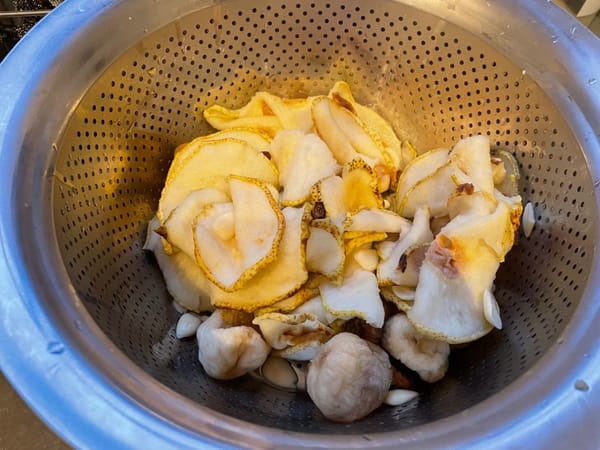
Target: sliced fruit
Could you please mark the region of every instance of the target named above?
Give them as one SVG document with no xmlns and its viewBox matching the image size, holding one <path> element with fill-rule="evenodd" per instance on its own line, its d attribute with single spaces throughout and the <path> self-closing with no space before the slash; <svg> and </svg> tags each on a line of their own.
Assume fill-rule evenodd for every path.
<svg viewBox="0 0 600 450">
<path fill-rule="evenodd" d="M 473 180 L 476 190 L 480 190 L 489 193 L 493 193 L 494 186 L 491 159 L 490 158 L 490 146 L 489 137 L 485 135 L 477 135 L 462 139 L 456 143 L 451 152 L 450 158 L 458 168 Z"/>
<path fill-rule="evenodd" d="M 275 116 L 277 116 L 281 124 L 284 129 L 293 129 L 300 130 L 307 132 L 314 128 L 314 124 L 312 118 L 312 97 L 305 98 L 291 99 L 284 98 L 264 92 L 257 93 L 257 95 Z"/>
<path fill-rule="evenodd" d="M 271 137 L 259 129 L 245 128 L 230 128 L 197 138 L 189 143 L 183 144 L 176 148 L 175 153 L 175 157 L 171 165 L 179 165 L 193 152 L 197 145 L 209 141 L 216 141 L 226 139 L 233 139 L 239 141 L 245 142 L 258 152 L 262 152 L 268 150 L 271 142 Z"/>
<path fill-rule="evenodd" d="M 380 293 L 382 298 L 389 302 L 394 304 L 400 311 L 407 312 L 412 308 L 414 299 L 415 289 L 401 286 L 385 286 L 380 288 Z"/>
<path fill-rule="evenodd" d="M 193 224 L 197 216 L 202 209 L 208 205 L 214 203 L 226 203 L 230 201 L 229 196 L 224 192 L 218 189 L 212 188 L 205 188 L 199 190 L 193 191 L 172 211 L 160 229 L 160 233 L 168 242 L 184 252 L 190 258 L 195 259 L 193 229 Z"/>
<path fill-rule="evenodd" d="M 279 170 L 279 181 L 283 189 L 280 200 L 284 206 L 293 206 L 303 203 L 307 198 L 313 185 L 321 179 L 337 174 L 339 167 L 326 144 L 315 134 L 307 134 L 298 130 L 283 130 L 277 134 L 271 145 L 270 152 Z"/>
<path fill-rule="evenodd" d="M 232 176 L 228 178 L 232 203 L 218 203 L 206 208 L 197 217 L 194 224 L 194 248 L 196 261 L 211 281 L 226 291 L 232 291 L 242 286 L 262 268 L 276 259 L 278 249 L 284 230 L 284 217 L 266 186 L 255 179 Z"/>
<path fill-rule="evenodd" d="M 398 180 L 395 197 L 399 200 L 402 199 L 407 192 L 418 182 L 423 179 L 432 174 L 439 168 L 448 162 L 449 154 L 450 150 L 443 148 L 431 150 L 415 158 L 408 163 L 402 172 Z"/>
<path fill-rule="evenodd" d="M 444 235 L 438 235 L 430 247 L 419 272 L 419 283 L 416 289 L 414 304 L 407 314 L 409 319 L 418 331 L 432 338 L 450 343 L 461 343 L 475 340 L 489 332 L 492 327 L 485 317 L 483 305 L 484 292 L 491 287 L 500 262 L 496 253 L 483 239 L 448 238 Z"/>
<path fill-rule="evenodd" d="M 392 285 L 403 285 L 414 286 L 414 276 L 413 272 L 418 270 L 415 266 L 419 265 L 420 254 L 412 251 L 422 245 L 427 245 L 434 239 L 429 226 L 429 209 L 426 207 L 422 207 L 417 210 L 412 226 L 406 235 L 401 235 L 392 248 L 379 252 L 383 256 L 377 268 L 377 277 L 379 284 L 383 286 Z M 410 272 L 406 272 L 409 267 L 408 260 L 411 253 Z"/>
<path fill-rule="evenodd" d="M 229 109 L 219 105 L 214 105 L 204 110 L 203 115 L 206 121 L 217 130 L 222 130 L 232 128 L 251 128 L 258 129 L 272 137 L 283 128 L 280 120 L 265 103 L 261 93 L 256 93 L 246 105 L 238 109 Z"/>
<path fill-rule="evenodd" d="M 484 240 L 496 253 L 502 263 L 506 254 L 512 247 L 514 243 L 515 234 L 511 220 L 511 210 L 505 202 L 499 201 L 494 211 L 490 214 L 480 215 L 476 213 L 458 215 L 447 224 L 440 232 L 442 234 L 451 238 L 458 237 Z"/>
<path fill-rule="evenodd" d="M 280 244 L 277 258 L 261 270 L 239 289 L 233 292 L 227 292 L 215 286 L 211 291 L 213 306 L 253 312 L 259 308 L 271 305 L 290 296 L 300 288 L 308 280 L 308 273 L 305 266 L 305 240 L 308 234 L 303 222 L 304 210 L 300 208 L 287 207 L 282 210 L 285 220 L 285 228 Z"/>
<path fill-rule="evenodd" d="M 449 197 L 447 203 L 447 207 L 449 218 L 452 219 L 459 215 L 471 215 L 480 216 L 490 214 L 496 209 L 498 202 L 493 195 L 483 191 L 474 191 L 473 185 L 468 184 L 466 185 L 459 185 Z"/>
<path fill-rule="evenodd" d="M 353 146 L 351 141 L 346 133 L 356 131 L 353 126 L 353 130 L 345 130 L 338 124 L 334 115 L 334 110 L 342 109 L 337 106 L 328 97 L 318 97 L 313 102 L 312 109 L 313 120 L 316 130 L 323 141 L 327 144 L 336 160 L 341 164 L 345 164 L 356 158 L 362 158 L 373 167 L 380 159 L 378 154 L 372 155 L 361 155 Z M 367 151 L 372 150 L 368 146 Z"/>
<path fill-rule="evenodd" d="M 254 311 L 255 316 L 257 316 L 272 312 L 289 313 L 295 310 L 316 296 L 319 292 L 317 288 L 303 287 L 289 297 L 286 298 L 266 307 L 260 308 Z"/>
<path fill-rule="evenodd" d="M 356 264 L 349 264 L 344 273 L 343 283 L 339 286 L 329 282 L 321 284 L 319 288 L 324 307 L 331 314 L 343 319 L 349 319 L 355 317 L 363 319 L 370 325 L 377 328 L 382 328 L 384 321 L 384 311 L 383 304 L 379 295 L 379 288 L 376 277 L 373 272 L 365 270 Z"/>
<path fill-rule="evenodd" d="M 506 196 L 515 196 L 519 194 L 519 190 L 520 172 L 518 163 L 514 156 L 509 152 L 505 150 L 496 149 L 491 151 L 491 159 L 494 176 L 494 187 Z M 498 175 L 499 171 L 502 175 Z"/>
<path fill-rule="evenodd" d="M 275 354 L 287 360 L 294 361 L 312 361 L 315 357 L 323 343 L 321 340 L 310 335 L 301 342 L 281 350 L 274 351 Z"/>
<path fill-rule="evenodd" d="M 309 234 L 306 245 L 306 267 L 310 272 L 319 273 L 332 280 L 338 280 L 342 274 L 345 258 L 344 245 L 342 237 L 337 227 L 330 221 L 319 221 L 309 228 Z"/>
<path fill-rule="evenodd" d="M 170 168 L 159 202 L 158 216 L 162 223 L 176 206 L 193 191 L 207 187 L 216 187 L 223 190 L 227 188 L 226 177 L 230 175 L 236 175 L 255 178 L 269 184 L 278 185 L 278 175 L 277 170 L 271 161 L 262 154 L 257 152 L 245 142 L 229 139 L 201 142 L 195 148 L 181 164 Z"/>
<path fill-rule="evenodd" d="M 381 209 L 383 205 L 383 200 L 377 189 L 377 180 L 371 168 L 366 165 L 362 160 L 358 159 L 344 166 L 342 176 L 333 176 L 322 179 L 311 189 L 311 206 L 319 204 L 322 211 L 322 217 L 326 217 L 333 221 L 341 230 L 348 213 L 358 212 L 363 209 Z"/>
<path fill-rule="evenodd" d="M 167 290 L 176 302 L 188 310 L 196 312 L 212 311 L 214 309 L 210 301 L 211 284 L 202 271 L 191 258 L 181 251 L 171 255 L 166 255 L 160 237 L 154 230 L 160 225 L 156 217 L 149 222 L 146 241 L 143 248 L 153 252 L 163 276 Z"/>
<path fill-rule="evenodd" d="M 331 314 L 324 308 L 322 298 L 320 297 L 318 289 L 316 295 L 306 302 L 299 306 L 299 307 L 292 311 L 293 314 L 298 314 L 309 313 L 315 315 L 319 321 L 327 325 L 330 325 L 337 320 L 337 317 Z"/>
<path fill-rule="evenodd" d="M 345 245 L 345 251 L 347 255 L 349 255 L 356 250 L 363 248 L 367 245 L 387 239 L 388 236 L 387 233 L 379 232 L 348 232 L 344 233 Z M 353 237 L 350 238 L 349 235 L 355 233 Z"/>
<path fill-rule="evenodd" d="M 418 181 L 402 198 L 397 205 L 398 209 L 398 213 L 405 217 L 413 217 L 417 208 L 421 206 L 428 206 L 433 217 L 438 217 L 448 215 L 447 205 L 449 196 L 454 192 L 457 186 L 470 183 L 472 180 L 459 168 L 452 161 L 448 161 L 434 172 Z"/>
<path fill-rule="evenodd" d="M 416 156 L 416 152 L 412 154 L 412 149 L 404 147 L 398 138 L 391 125 L 373 109 L 362 105 L 356 102 L 347 83 L 340 81 L 335 84 L 329 93 L 329 97 L 335 102 L 355 115 L 362 123 L 368 134 L 375 137 L 381 146 L 384 153 L 390 160 L 396 170 L 402 169 L 410 160 Z"/>
<path fill-rule="evenodd" d="M 366 270 L 371 271 L 375 271 L 379 262 L 379 257 L 376 250 L 371 248 L 366 247 L 355 250 L 352 255 L 360 267 Z"/>
<path fill-rule="evenodd" d="M 268 313 L 257 317 L 253 320 L 253 324 L 258 326 L 264 339 L 275 349 L 279 350 L 305 342 L 309 339 L 312 340 L 316 337 L 323 342 L 333 335 L 333 330 L 318 320 L 316 316 L 310 313 L 296 314 Z"/>
<path fill-rule="evenodd" d="M 353 231 L 397 233 L 403 234 L 407 232 L 411 225 L 408 220 L 394 212 L 386 209 L 374 208 L 364 208 L 348 215 L 345 222 L 345 231 Z"/>
</svg>

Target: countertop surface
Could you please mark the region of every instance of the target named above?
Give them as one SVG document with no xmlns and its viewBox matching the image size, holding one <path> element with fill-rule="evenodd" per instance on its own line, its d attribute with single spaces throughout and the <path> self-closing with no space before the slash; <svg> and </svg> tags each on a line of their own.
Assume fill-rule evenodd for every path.
<svg viewBox="0 0 600 450">
<path fill-rule="evenodd" d="M 4 376 L 0 374 L 0 450 L 24 449 L 29 450 L 64 450 L 70 448 L 43 423 L 12 388 Z"/>
</svg>

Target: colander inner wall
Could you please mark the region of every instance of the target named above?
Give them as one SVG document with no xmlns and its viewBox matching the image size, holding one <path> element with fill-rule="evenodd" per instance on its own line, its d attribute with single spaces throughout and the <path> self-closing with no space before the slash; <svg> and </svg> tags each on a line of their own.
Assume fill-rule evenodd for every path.
<svg viewBox="0 0 600 450">
<path fill-rule="evenodd" d="M 493 395 L 527 371 L 552 344 L 568 322 L 582 292 L 593 255 L 587 247 L 588 230 L 594 229 L 592 182 L 580 148 L 557 109 L 528 75 L 483 41 L 438 18 L 394 2 L 292 3 L 239 1 L 203 9 L 150 34 L 115 60 L 89 89 L 70 118 L 59 144 L 53 187 L 55 228 L 65 266 L 82 301 L 105 334 L 136 364 L 163 384 L 203 405 L 241 420 L 288 430 L 336 434 L 384 432 L 418 425 L 455 414 Z M 306 396 L 277 391 L 246 378 L 226 383 L 207 378 L 197 360 L 195 342 L 175 339 L 174 328 L 177 316 L 153 258 L 142 251 L 147 221 L 153 216 L 174 147 L 211 130 L 201 118 L 202 109 L 216 103 L 231 107 L 241 107 L 259 89 L 290 97 L 325 93 L 340 78 L 350 83 L 357 98 L 389 119 L 401 137 L 410 139 L 421 152 L 439 146 L 450 146 L 459 138 L 478 133 L 488 134 L 495 146 L 510 149 L 521 164 L 523 199 L 535 205 L 537 225 L 531 238 L 520 237 L 518 246 L 510 252 L 498 276 L 495 293 L 502 309 L 504 330 L 493 332 L 479 342 L 453 352 L 449 374 L 444 381 L 428 388 L 417 402 L 403 407 L 383 408 L 350 428 L 325 421 Z"/>
</svg>

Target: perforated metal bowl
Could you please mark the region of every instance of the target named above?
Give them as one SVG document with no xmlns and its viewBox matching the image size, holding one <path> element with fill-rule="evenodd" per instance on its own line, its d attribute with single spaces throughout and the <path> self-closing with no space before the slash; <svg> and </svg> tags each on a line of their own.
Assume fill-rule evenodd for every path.
<svg viewBox="0 0 600 450">
<path fill-rule="evenodd" d="M 57 432 L 77 447 L 187 448 L 213 446 L 362 448 L 367 447 L 549 448 L 559 438 L 574 448 L 593 448 L 600 439 L 600 430 L 593 424 L 599 414 L 600 330 L 597 298 L 598 171 L 600 108 L 600 44 L 591 34 L 562 11 L 546 1 L 378 1 L 368 2 L 203 1 L 177 0 L 159 2 L 106 0 L 91 2 L 66 1 L 35 28 L 0 67 L 1 223 L 2 238 L 0 324 L 2 369 L 24 397 Z M 531 238 L 521 238 L 498 274 L 496 293 L 506 327 L 452 354 L 449 375 L 407 406 L 381 408 L 367 418 L 347 426 L 325 421 L 306 396 L 277 391 L 246 378 L 224 383 L 206 377 L 196 358 L 195 343 L 175 339 L 173 327 L 177 317 L 154 261 L 141 251 L 146 223 L 153 215 L 174 147 L 210 130 L 199 113 L 213 103 L 239 108 L 257 89 L 291 97 L 325 93 L 339 78 L 348 81 L 359 100 L 374 107 L 421 150 L 446 145 L 470 134 L 488 133 L 494 145 L 512 150 L 521 165 L 523 198 L 535 205 L 537 225 Z"/>
</svg>

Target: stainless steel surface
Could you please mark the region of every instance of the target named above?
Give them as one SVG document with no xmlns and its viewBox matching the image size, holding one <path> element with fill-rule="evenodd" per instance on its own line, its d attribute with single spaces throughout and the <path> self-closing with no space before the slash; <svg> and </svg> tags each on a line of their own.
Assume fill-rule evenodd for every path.
<svg viewBox="0 0 600 450">
<path fill-rule="evenodd" d="M 600 45 L 597 39 L 560 9 L 544 1 L 384 1 L 335 4 L 225 1 L 214 5 L 195 1 L 156 2 L 150 12 L 145 1 L 102 1 L 86 8 L 68 1 L 28 37 L 0 69 L 0 95 L 8 107 L 0 112 L 2 177 L 0 208 L 8 213 L 0 220 L 4 252 L 0 336 L 14 347 L 0 358 L 3 370 L 20 391 L 66 440 L 78 446 L 177 448 L 222 444 L 239 446 L 356 448 L 361 447 L 548 448 L 562 439 L 574 448 L 595 448 L 600 432 L 593 424 L 600 411 L 598 304 L 594 300 L 598 276 L 595 247 L 598 231 L 598 138 L 592 125 L 600 122 Z M 477 132 L 489 133 L 495 144 L 512 149 L 522 165 L 524 198 L 535 203 L 538 222 L 533 237 L 521 240 L 500 273 L 496 291 L 506 328 L 454 354 L 448 379 L 425 392 L 417 407 L 384 408 L 350 427 L 326 422 L 305 397 L 274 391 L 251 380 L 222 383 L 205 377 L 195 358 L 194 343 L 176 341 L 172 331 L 175 316 L 155 265 L 141 251 L 145 223 L 153 213 L 173 147 L 208 129 L 197 113 L 214 101 L 238 107 L 258 88 L 292 96 L 323 92 L 339 77 L 349 81 L 361 100 L 376 107 L 423 150 Z M 44 46 L 50 35 L 61 45 Z"/>
</svg>

